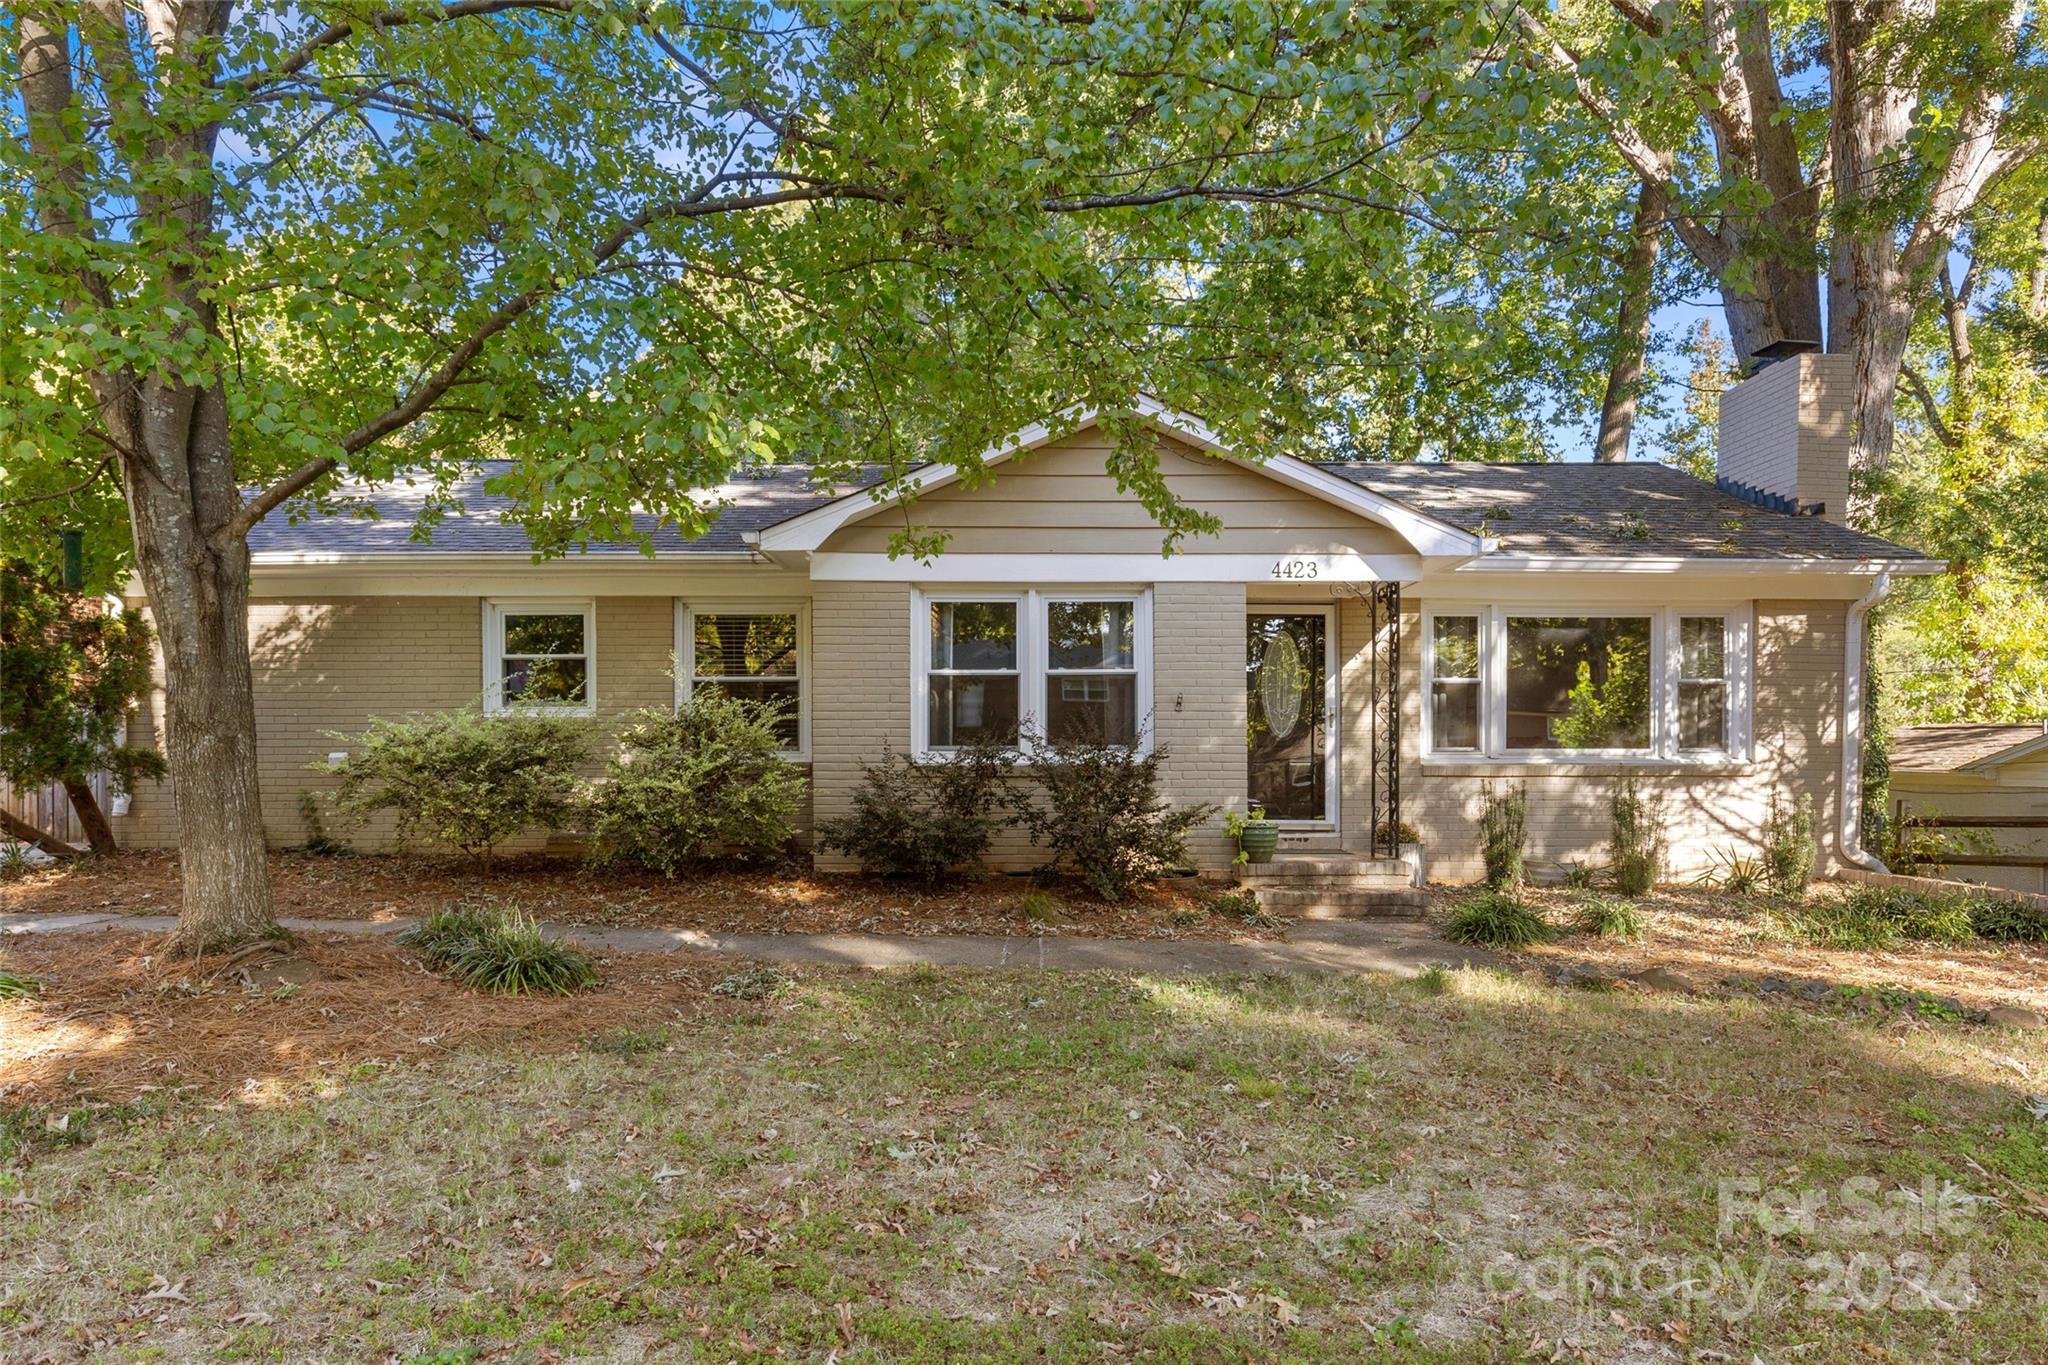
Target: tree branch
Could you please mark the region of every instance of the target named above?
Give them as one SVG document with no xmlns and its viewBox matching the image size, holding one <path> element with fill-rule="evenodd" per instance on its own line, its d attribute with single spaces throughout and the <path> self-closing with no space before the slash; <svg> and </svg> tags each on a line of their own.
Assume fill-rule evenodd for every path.
<svg viewBox="0 0 2048 1365">
<path fill-rule="evenodd" d="M 420 23 L 441 23 L 467 17 L 488 16 L 512 10 L 534 9 L 569 15 L 575 8 L 573 0 L 453 0 L 434 12 L 388 9 L 366 17 L 361 23 L 377 29 Z M 298 75 L 323 51 L 345 42 L 360 32 L 358 20 L 344 20 L 334 23 L 307 41 L 268 71 L 246 78 L 241 84 L 250 95 Z"/>
<path fill-rule="evenodd" d="M 91 488 L 103 476 L 118 452 L 118 448 L 110 448 L 87 477 L 76 484 L 57 490 L 0 502 L 0 510 L 11 510 L 40 503 L 68 499 Z M 100 433 L 95 433 L 107 440 L 110 447 L 115 447 L 115 442 Z"/>
<path fill-rule="evenodd" d="M 1945 446 L 1952 449 L 1959 447 L 1961 443 L 1949 429 L 1940 414 L 1938 405 L 1924 378 L 1916 367 L 1909 363 L 1903 363 L 1901 369 L 1901 376 L 1921 404 L 1930 428 L 1939 441 Z"/>
<path fill-rule="evenodd" d="M 794 203 L 849 199 L 893 203 L 895 196 L 868 187 L 832 182 L 712 199 L 704 196 L 719 183 L 748 176 L 715 176 L 686 199 L 651 204 L 623 221 L 596 244 L 586 268 L 575 277 L 580 280 L 597 271 L 648 227 L 658 222 L 693 219 Z M 460 379 L 490 340 L 561 289 L 560 285 L 526 290 L 500 303 L 410 394 L 391 408 L 343 437 L 339 444 L 343 454 L 354 454 L 415 423 Z M 323 456 L 308 460 L 248 500 L 215 534 L 216 543 L 227 546 L 242 538 L 278 506 L 339 467 L 340 456 Z"/>
</svg>

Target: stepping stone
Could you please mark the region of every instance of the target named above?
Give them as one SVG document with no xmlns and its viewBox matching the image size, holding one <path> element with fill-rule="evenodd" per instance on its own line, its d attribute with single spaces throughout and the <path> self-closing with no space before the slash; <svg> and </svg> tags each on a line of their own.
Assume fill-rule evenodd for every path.
<svg viewBox="0 0 2048 1365">
<path fill-rule="evenodd" d="M 1669 968 L 1663 967 L 1652 967 L 1633 974 L 1628 979 L 1650 990 L 1673 993 L 1688 994 L 1694 993 L 1696 988 L 1689 978 Z"/>
<path fill-rule="evenodd" d="M 1997 1006 L 1988 1010 L 1984 1021 L 1991 1026 L 2031 1031 L 2041 1030 L 2048 1025 L 2041 1015 L 2030 1010 L 2009 1006 Z"/>
</svg>

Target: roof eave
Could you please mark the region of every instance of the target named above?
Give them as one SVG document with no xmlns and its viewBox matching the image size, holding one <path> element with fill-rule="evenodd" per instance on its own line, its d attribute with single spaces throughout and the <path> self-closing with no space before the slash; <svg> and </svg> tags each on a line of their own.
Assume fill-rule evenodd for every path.
<svg viewBox="0 0 2048 1365">
<path fill-rule="evenodd" d="M 1944 562 L 1917 558 L 1887 559 L 1788 558 L 1657 555 L 1627 556 L 1492 554 L 1484 555 L 1461 566 L 1460 572 L 1531 572 L 1665 574 L 1709 571 L 1732 574 L 1823 574 L 1852 576 L 1884 573 L 1920 576 L 1945 572 Z"/>
</svg>

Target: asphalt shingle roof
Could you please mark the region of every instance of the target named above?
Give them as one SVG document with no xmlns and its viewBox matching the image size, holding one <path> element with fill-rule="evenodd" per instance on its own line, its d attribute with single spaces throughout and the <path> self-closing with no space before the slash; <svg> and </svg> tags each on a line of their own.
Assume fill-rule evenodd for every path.
<svg viewBox="0 0 2048 1365">
<path fill-rule="evenodd" d="M 1651 558 L 1829 559 L 1836 560 L 1923 558 L 1917 552 L 1834 523 L 1757 506 L 1673 467 L 1650 463 L 1325 463 L 1323 469 L 1442 521 L 1498 538 L 1503 555 Z"/>
<path fill-rule="evenodd" d="M 1499 538 L 1504 555 L 1837 560 L 1921 558 L 1916 552 L 1833 523 L 1758 507 L 1674 468 L 1656 464 L 1332 463 L 1320 468 L 1442 521 Z M 376 508 L 375 520 L 352 515 L 314 516 L 293 523 L 277 511 L 251 532 L 251 550 L 258 555 L 417 553 L 530 553 L 525 529 L 507 518 L 510 500 L 484 491 L 485 479 L 504 466 L 493 462 L 454 489 L 463 510 L 447 515 L 424 544 L 411 538 L 414 525 L 429 500 L 425 486 L 343 490 Z M 652 535 L 657 554 L 674 555 L 745 552 L 745 535 L 790 519 L 867 485 L 861 479 L 821 488 L 802 465 L 781 465 L 750 473 L 706 495 L 729 502 L 705 536 L 688 541 L 650 516 L 635 520 Z M 588 553 L 638 556 L 637 545 L 594 541 Z"/>
<path fill-rule="evenodd" d="M 2044 737 L 2044 725 L 2040 722 L 2021 724 L 1960 724 L 1899 727 L 1890 736 L 1890 760 L 1893 771 L 1943 773 L 1951 772 Z"/>
<path fill-rule="evenodd" d="M 362 499 L 377 511 L 375 519 L 349 514 L 306 517 L 294 525 L 280 509 L 252 530 L 249 548 L 257 555 L 413 553 L 531 553 L 525 528 L 507 518 L 511 499 L 485 491 L 485 480 L 507 467 L 501 462 L 487 462 L 481 472 L 458 482 L 453 491 L 463 510 L 449 513 L 432 531 L 430 542 L 414 541 L 412 530 L 430 498 L 426 486 L 343 487 L 341 496 Z M 744 535 L 821 506 L 864 485 L 856 481 L 827 488 L 813 483 L 807 466 L 785 465 L 766 468 L 709 491 L 703 501 L 731 499 L 706 535 L 686 541 L 673 526 L 659 527 L 654 516 L 635 516 L 635 526 L 651 534 L 657 555 L 746 552 Z M 591 542 L 588 553 L 640 556 L 639 546 L 623 542 Z"/>
</svg>

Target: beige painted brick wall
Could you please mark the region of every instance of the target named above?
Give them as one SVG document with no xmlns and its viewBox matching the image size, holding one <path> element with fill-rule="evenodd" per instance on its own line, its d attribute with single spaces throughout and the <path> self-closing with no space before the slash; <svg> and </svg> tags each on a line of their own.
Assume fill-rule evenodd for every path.
<svg viewBox="0 0 2048 1365">
<path fill-rule="evenodd" d="M 1823 869 L 1838 867 L 1842 676 L 1846 641 L 1845 602 L 1759 602 L 1755 628 L 1753 760 L 1678 771 L 1639 770 L 1639 788 L 1660 799 L 1669 852 L 1667 876 L 1682 877 L 1709 867 L 1724 850 L 1754 857 L 1773 791 L 1789 802 L 1811 794 Z M 1403 812 L 1424 837 L 1431 878 L 1449 881 L 1476 880 L 1483 871 L 1478 834 L 1482 781 L 1528 783 L 1528 855 L 1536 877 L 1556 876 L 1563 860 L 1606 863 L 1612 794 L 1623 769 L 1613 765 L 1421 765 L 1419 662 L 1403 669 Z M 1419 613 L 1411 609 L 1404 621 L 1404 643 L 1421 640 Z"/>
<path fill-rule="evenodd" d="M 815 810 L 820 821 L 844 814 L 861 779 L 860 764 L 880 757 L 885 745 L 906 753 L 911 743 L 911 589 L 901 584 L 817 583 L 812 605 L 813 761 Z M 1153 721 L 1155 737 L 1171 751 L 1166 771 L 1168 796 L 1177 803 L 1241 803 L 1244 785 L 1243 587 L 1235 584 L 1161 584 L 1153 595 Z M 999 868 L 1029 868 L 1045 862 L 1046 854 L 1014 828 L 1001 835 L 990 851 L 989 864 Z M 1204 867 L 1227 867 L 1233 851 L 1222 836 L 1220 812 L 1196 834 L 1191 846 Z M 838 871 L 854 865 L 844 854 L 819 852 L 819 866 Z"/>
<path fill-rule="evenodd" d="M 1853 445 L 1852 433 L 1853 365 L 1847 355 L 1809 354 L 1777 361 L 1724 392 L 1720 397 L 1717 430 L 1717 473 L 1748 486 L 1825 506 L 1825 519 L 1845 523 Z"/>
<path fill-rule="evenodd" d="M 476 701 L 482 689 L 482 599 L 472 597 L 354 597 L 295 602 L 260 600 L 251 605 L 250 633 L 265 827 L 272 845 L 296 845 L 307 834 L 299 809 L 301 792 L 331 789 L 333 780 L 307 767 L 347 745 L 327 735 L 360 731 L 374 718 L 454 708 Z M 609 729 L 625 711 L 673 704 L 674 604 L 670 597 L 601 597 L 596 600 L 596 693 L 599 722 Z M 115 821 L 117 837 L 133 847 L 170 846 L 177 842 L 174 790 L 170 782 L 145 786 L 135 796 L 130 815 Z M 388 848 L 392 821 L 387 817 L 354 831 L 332 830 L 359 848 Z M 160 658 L 150 700 L 136 727 L 162 740 L 163 678 Z M 539 847 L 546 837 L 534 834 L 513 847 Z M 602 769 L 601 757 L 590 766 L 592 776 Z"/>
</svg>

